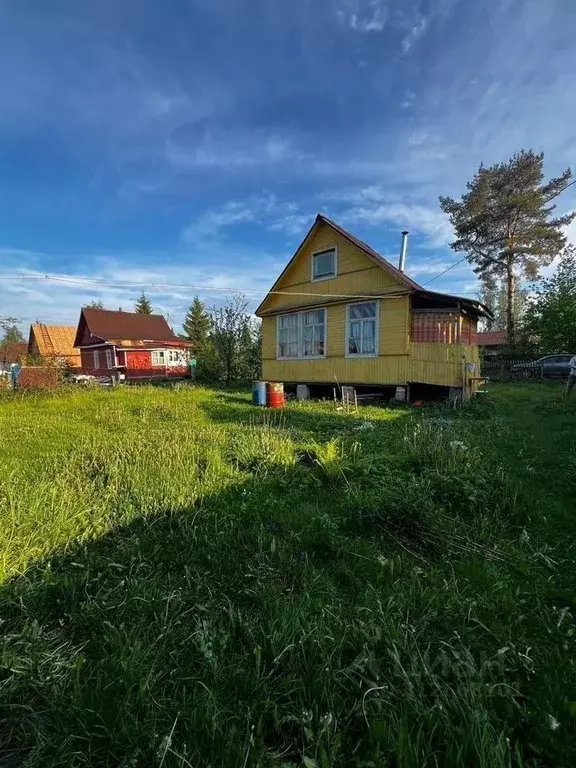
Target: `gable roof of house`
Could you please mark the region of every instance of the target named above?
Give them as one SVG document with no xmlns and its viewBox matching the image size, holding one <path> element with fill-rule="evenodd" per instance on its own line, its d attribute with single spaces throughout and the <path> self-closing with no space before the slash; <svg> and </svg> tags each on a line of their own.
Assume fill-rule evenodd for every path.
<svg viewBox="0 0 576 768">
<path fill-rule="evenodd" d="M 420 290 L 421 286 L 383 257 L 367 244 L 352 234 L 330 219 L 320 214 L 318 214 L 315 224 L 322 222 L 326 223 L 355 245 L 380 266 L 386 270 L 401 282 L 405 284 L 410 288 L 414 290 Z M 303 242 L 298 251 L 302 248 Z"/>
<path fill-rule="evenodd" d="M 507 344 L 507 336 L 506 331 L 501 330 L 499 331 L 478 332 L 477 337 L 477 344 L 480 346 L 503 346 Z"/>
<path fill-rule="evenodd" d="M 405 286 L 407 292 L 417 292 L 423 296 L 436 297 L 444 297 L 461 302 L 479 314 L 488 317 L 492 317 L 492 313 L 487 306 L 476 300 L 428 290 L 414 281 L 405 273 L 385 259 L 367 244 L 324 215 L 318 214 L 312 226 L 288 263 L 256 310 L 255 314 L 259 315 L 267 299 L 275 290 L 281 280 L 319 226 L 323 223 L 328 225 L 366 254 L 372 261 L 385 270 Z"/>
<path fill-rule="evenodd" d="M 27 355 L 28 345 L 25 343 L 10 343 L 3 345 L 0 349 L 0 362 L 7 363 L 14 363 L 18 362 Z"/>
<path fill-rule="evenodd" d="M 91 335 L 98 341 L 114 343 L 120 346 L 139 345 L 145 342 L 165 343 L 174 346 L 189 346 L 189 343 L 182 340 L 176 336 L 162 315 L 149 315 L 145 314 L 87 308 L 82 308 L 74 346 L 81 346 L 82 337 L 81 326 L 84 321 Z"/>
<path fill-rule="evenodd" d="M 79 357 L 79 353 L 74 348 L 74 342 L 76 331 L 76 327 L 67 325 L 48 325 L 41 323 L 31 324 L 29 344 L 29 350 L 35 340 L 39 354 L 43 357 L 50 358 L 48 357 L 68 358 L 75 359 Z"/>
</svg>

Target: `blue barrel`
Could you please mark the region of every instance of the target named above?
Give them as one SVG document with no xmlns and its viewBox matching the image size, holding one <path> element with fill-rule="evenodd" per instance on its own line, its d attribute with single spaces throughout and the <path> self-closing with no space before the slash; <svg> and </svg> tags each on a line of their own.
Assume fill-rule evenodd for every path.
<svg viewBox="0 0 576 768">
<path fill-rule="evenodd" d="M 254 381 L 252 388 L 252 399 L 253 405 L 266 407 L 267 389 L 266 382 L 260 381 Z"/>
</svg>

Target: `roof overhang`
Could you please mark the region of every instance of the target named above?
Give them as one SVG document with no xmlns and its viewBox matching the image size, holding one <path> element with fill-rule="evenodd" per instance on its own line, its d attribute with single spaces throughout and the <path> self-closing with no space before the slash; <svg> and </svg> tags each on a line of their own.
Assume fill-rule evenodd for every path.
<svg viewBox="0 0 576 768">
<path fill-rule="evenodd" d="M 429 291 L 424 288 L 421 288 L 414 292 L 424 298 L 428 297 L 432 299 L 447 299 L 452 302 L 454 302 L 462 308 L 471 311 L 479 317 L 484 317 L 488 319 L 493 319 L 493 314 L 489 307 L 477 300 L 456 295 L 448 294 L 443 292 Z"/>
<path fill-rule="evenodd" d="M 395 267 L 365 243 L 349 233 L 337 224 L 321 214 L 318 214 L 314 222 L 296 251 L 254 313 L 260 317 L 266 314 L 264 307 L 270 295 L 274 293 L 276 288 L 284 276 L 320 226 L 325 223 L 352 243 L 370 258 L 374 263 L 394 276 L 405 289 L 404 293 L 420 288 L 418 284 L 409 278 L 406 274 Z M 398 288 L 395 293 L 402 294 L 402 288 Z M 343 296 L 337 300 L 345 301 L 347 297 Z"/>
</svg>

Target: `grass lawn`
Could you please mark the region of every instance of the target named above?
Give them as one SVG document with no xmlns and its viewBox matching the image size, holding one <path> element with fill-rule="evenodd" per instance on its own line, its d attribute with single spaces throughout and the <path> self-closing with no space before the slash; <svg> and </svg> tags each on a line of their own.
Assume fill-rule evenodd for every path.
<svg viewBox="0 0 576 768">
<path fill-rule="evenodd" d="M 488 403 L 462 410 L 364 407 L 358 414 L 339 414 L 332 403 L 291 404 L 280 414 L 252 408 L 248 396 L 193 388 L 80 391 L 34 396 L 0 395 L 0 764 L 3 768 L 65 766 L 212 767 L 283 766 L 417 766 L 573 766 L 576 753 L 576 397 L 565 401 L 558 384 L 528 383 L 495 386 Z"/>
</svg>

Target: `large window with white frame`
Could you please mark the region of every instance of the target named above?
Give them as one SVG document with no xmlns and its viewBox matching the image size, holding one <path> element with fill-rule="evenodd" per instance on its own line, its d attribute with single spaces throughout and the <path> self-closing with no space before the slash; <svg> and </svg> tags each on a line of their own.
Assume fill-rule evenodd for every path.
<svg viewBox="0 0 576 768">
<path fill-rule="evenodd" d="M 93 354 L 93 364 L 94 370 L 98 370 L 100 367 L 100 362 L 99 351 L 94 349 Z"/>
<path fill-rule="evenodd" d="M 186 365 L 187 361 L 187 356 L 185 350 L 176 349 L 166 350 L 165 356 L 167 359 L 167 365 L 177 367 Z"/>
<path fill-rule="evenodd" d="M 323 280 L 335 277 L 337 273 L 337 255 L 336 248 L 330 248 L 323 251 L 312 253 L 312 281 L 316 281 Z"/>
<path fill-rule="evenodd" d="M 326 311 L 325 308 L 316 310 L 279 316 L 277 328 L 277 359 L 301 358 L 320 358 L 325 356 L 326 328 Z"/>
<path fill-rule="evenodd" d="M 376 356 L 378 352 L 378 302 L 363 302 L 347 306 L 347 326 L 346 355 L 350 357 L 365 357 Z"/>
<path fill-rule="evenodd" d="M 152 367 L 162 367 L 166 366 L 171 367 L 181 367 L 186 365 L 187 361 L 187 356 L 185 351 L 178 349 L 169 349 L 165 350 L 153 350 L 151 354 Z"/>
<path fill-rule="evenodd" d="M 106 349 L 106 367 L 111 370 L 114 366 L 113 350 L 111 349 Z"/>
</svg>

